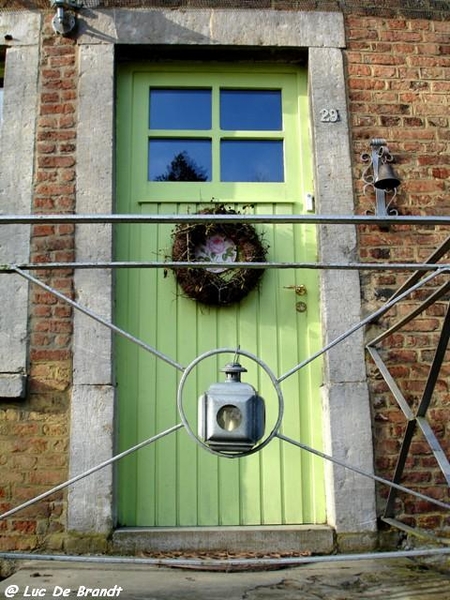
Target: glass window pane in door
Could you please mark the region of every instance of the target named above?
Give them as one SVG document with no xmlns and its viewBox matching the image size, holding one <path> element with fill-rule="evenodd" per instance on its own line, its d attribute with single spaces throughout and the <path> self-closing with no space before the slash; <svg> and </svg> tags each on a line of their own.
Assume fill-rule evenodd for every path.
<svg viewBox="0 0 450 600">
<path fill-rule="evenodd" d="M 148 177 L 150 181 L 210 181 L 212 168 L 211 149 L 211 140 L 203 139 L 170 139 L 157 138 L 149 140 L 149 154 Z"/>
<path fill-rule="evenodd" d="M 211 89 L 187 89 L 179 88 L 175 89 L 163 88 L 150 88 L 150 102 L 149 129 L 190 130 L 203 130 L 211 129 Z"/>
<path fill-rule="evenodd" d="M 222 89 L 220 93 L 220 125 L 223 130 L 252 130 L 277 131 L 282 129 L 282 113 L 281 90 L 260 90 L 238 89 Z"/>
<path fill-rule="evenodd" d="M 279 140 L 221 140 L 221 181 L 228 182 L 284 182 L 284 177 L 283 142 Z"/>
</svg>

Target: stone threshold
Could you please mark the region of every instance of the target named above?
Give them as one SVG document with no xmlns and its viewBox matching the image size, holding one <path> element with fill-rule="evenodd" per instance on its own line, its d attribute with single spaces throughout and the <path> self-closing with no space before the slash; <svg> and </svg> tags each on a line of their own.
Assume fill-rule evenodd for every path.
<svg viewBox="0 0 450 600">
<path fill-rule="evenodd" d="M 334 529 L 326 525 L 284 525 L 282 526 L 239 526 L 170 528 L 166 527 L 140 527 L 120 528 L 115 531 L 112 539 L 114 552 L 124 554 L 135 554 L 139 552 L 169 552 L 173 551 L 200 552 L 215 552 L 226 551 L 230 552 L 281 553 L 295 553 L 330 554 L 334 548 Z"/>
</svg>

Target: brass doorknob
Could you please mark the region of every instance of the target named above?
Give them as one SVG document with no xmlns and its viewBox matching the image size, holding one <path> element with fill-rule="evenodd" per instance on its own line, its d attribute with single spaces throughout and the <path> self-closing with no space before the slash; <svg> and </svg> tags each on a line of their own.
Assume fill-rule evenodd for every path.
<svg viewBox="0 0 450 600">
<path fill-rule="evenodd" d="M 301 285 L 296 285 L 284 286 L 284 289 L 291 289 L 295 291 L 296 295 L 301 296 L 305 295 L 307 293 L 307 289 L 305 285 L 303 284 L 299 284 Z"/>
</svg>

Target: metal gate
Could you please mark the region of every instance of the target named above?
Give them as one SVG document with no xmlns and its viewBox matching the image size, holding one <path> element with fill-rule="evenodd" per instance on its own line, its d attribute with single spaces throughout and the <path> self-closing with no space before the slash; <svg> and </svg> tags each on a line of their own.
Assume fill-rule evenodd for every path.
<svg viewBox="0 0 450 600">
<path fill-rule="evenodd" d="M 437 301 L 443 299 L 450 288 L 448 277 L 450 265 L 440 261 L 450 248 L 450 238 L 425 262 L 418 264 L 400 263 L 385 265 L 366 263 L 343 264 L 299 263 L 284 264 L 272 263 L 246 263 L 245 266 L 252 268 L 328 269 L 389 270 L 413 271 L 414 273 L 389 301 L 330 343 L 286 373 L 274 376 L 274 386 L 288 378 L 362 328 L 373 322 L 415 291 L 427 289 L 427 284 L 440 278 L 445 281 L 438 290 L 432 292 L 420 306 L 383 334 L 369 343 L 368 350 L 408 421 L 405 435 L 393 481 L 389 481 L 324 453 L 280 432 L 281 418 L 269 435 L 269 441 L 274 438 L 334 463 L 386 486 L 391 490 L 384 516 L 386 522 L 409 532 L 416 532 L 395 518 L 395 497 L 398 492 L 410 494 L 446 510 L 450 508 L 449 504 L 406 487 L 400 483 L 413 436 L 417 428 L 422 431 L 441 469 L 446 481 L 450 485 L 450 469 L 449 462 L 427 420 L 426 415 L 447 347 L 450 334 L 450 317 L 447 311 L 421 402 L 416 412 L 412 412 L 381 358 L 378 345 Z M 0 272 L 4 275 L 19 276 L 53 294 L 117 334 L 126 338 L 182 372 L 187 368 L 176 364 L 173 360 L 50 286 L 31 274 L 32 270 L 47 269 L 76 268 L 105 269 L 136 268 L 161 269 L 187 267 L 191 265 L 178 262 L 148 262 L 142 263 L 77 263 L 13 264 L 3 265 Z M 210 215 L 160 216 L 138 215 L 46 215 L 20 216 L 0 216 L 0 224 L 61 223 L 110 223 L 199 222 L 212 219 Z M 239 221 L 280 223 L 351 224 L 377 223 L 385 225 L 393 222 L 414 225 L 427 224 L 449 225 L 449 217 L 345 217 L 308 215 L 292 216 L 234 215 L 232 219 Z M 71 485 L 130 454 L 171 434 L 186 426 L 181 415 L 180 422 L 92 468 L 0 515 L 0 519 L 4 519 L 66 487 Z M 219 215 L 213 218 L 218 222 L 228 220 L 229 216 Z M 217 263 L 202 263 L 205 269 Z M 10 557 L 11 553 L 5 553 L 0 556 Z"/>
</svg>

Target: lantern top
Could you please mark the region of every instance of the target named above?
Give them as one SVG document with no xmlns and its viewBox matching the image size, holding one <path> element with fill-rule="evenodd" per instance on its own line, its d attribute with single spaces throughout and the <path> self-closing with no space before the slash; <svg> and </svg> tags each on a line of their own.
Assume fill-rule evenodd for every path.
<svg viewBox="0 0 450 600">
<path fill-rule="evenodd" d="M 226 381 L 241 382 L 241 373 L 247 372 L 247 369 L 241 366 L 241 364 L 237 362 L 230 362 L 225 365 L 221 370 L 221 372 L 225 372 L 226 376 Z"/>
</svg>

